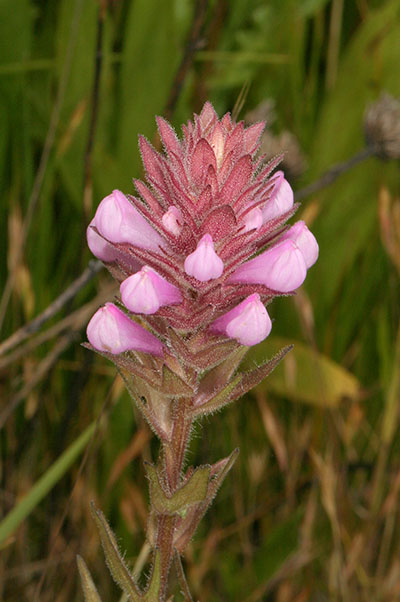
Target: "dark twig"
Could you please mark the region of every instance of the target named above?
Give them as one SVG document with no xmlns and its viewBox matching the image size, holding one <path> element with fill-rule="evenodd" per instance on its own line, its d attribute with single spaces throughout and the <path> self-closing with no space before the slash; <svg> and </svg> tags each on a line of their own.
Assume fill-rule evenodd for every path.
<svg viewBox="0 0 400 602">
<path fill-rule="evenodd" d="M 75 46 L 77 38 L 80 17 L 83 5 L 83 0 L 76 0 L 74 12 L 71 24 L 69 41 L 60 78 L 56 97 L 45 141 L 38 168 L 31 193 L 29 198 L 27 210 L 24 221 L 21 235 L 13 266 L 10 269 L 0 304 L 0 329 L 2 325 L 13 288 L 16 274 L 16 271 L 24 249 L 28 232 L 39 200 L 40 194 L 52 148 L 54 143 L 62 105 L 66 90 Z"/>
<path fill-rule="evenodd" d="M 332 184 L 338 177 L 366 159 L 374 155 L 376 151 L 373 147 L 369 146 L 356 153 L 354 156 L 347 160 L 336 164 L 329 169 L 318 179 L 307 186 L 295 192 L 295 200 L 299 201 L 313 193 Z"/>
<path fill-rule="evenodd" d="M 196 0 L 191 27 L 189 31 L 182 59 L 174 79 L 164 112 L 165 117 L 167 120 L 171 119 L 188 72 L 193 62 L 195 52 L 198 48 L 202 29 L 205 19 L 206 11 L 208 4 L 208 0 Z"/>
<path fill-rule="evenodd" d="M 74 298 L 77 293 L 102 269 L 103 265 L 99 260 L 92 260 L 82 274 L 53 302 L 40 314 L 30 322 L 22 327 L 18 330 L 0 345 L 0 356 L 19 344 L 31 335 L 39 330 L 43 324 L 51 318 L 65 305 Z"/>
<path fill-rule="evenodd" d="M 95 297 L 92 300 L 66 316 L 66 317 L 58 321 L 52 326 L 35 337 L 27 341 L 27 343 L 18 347 L 12 352 L 5 356 L 0 358 L 0 371 L 20 358 L 25 357 L 40 345 L 57 336 L 67 329 L 72 329 L 79 331 L 88 320 L 93 313 L 93 311 L 118 292 L 118 289 L 113 285 L 105 288 Z"/>
</svg>

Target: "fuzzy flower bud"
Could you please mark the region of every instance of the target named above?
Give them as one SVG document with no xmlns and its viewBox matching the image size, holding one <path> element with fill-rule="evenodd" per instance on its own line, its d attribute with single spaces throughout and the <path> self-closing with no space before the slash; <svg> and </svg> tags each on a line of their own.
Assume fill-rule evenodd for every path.
<svg viewBox="0 0 400 602">
<path fill-rule="evenodd" d="M 171 206 L 166 213 L 162 216 L 162 222 L 166 230 L 176 236 L 179 236 L 182 226 L 183 221 L 181 212 L 176 206 Z"/>
<path fill-rule="evenodd" d="M 104 198 L 98 206 L 94 219 L 94 224 L 101 235 L 108 240 L 114 243 L 129 243 L 144 249 L 157 251 L 163 244 L 162 238 L 134 207 L 123 193 L 118 190 L 114 190 L 113 193 Z"/>
<path fill-rule="evenodd" d="M 280 171 L 275 174 L 274 178 L 276 178 L 276 185 L 273 193 L 271 197 L 263 208 L 262 213 L 264 223 L 282 215 L 291 209 L 294 203 L 294 198 L 293 191 L 289 183 L 283 176 L 283 172 Z"/>
<path fill-rule="evenodd" d="M 284 293 L 292 291 L 299 287 L 303 282 L 306 276 L 307 269 L 303 254 L 297 245 L 291 240 L 283 240 L 263 253 L 241 265 L 229 278 L 229 282 L 252 283 L 262 284 L 273 290 Z"/>
<path fill-rule="evenodd" d="M 311 267 L 317 261 L 319 253 L 319 246 L 314 236 L 307 227 L 303 220 L 297 222 L 282 236 L 282 240 L 292 240 L 298 247 L 301 251 L 303 255 L 307 269 Z"/>
<path fill-rule="evenodd" d="M 222 261 L 215 252 L 212 238 L 209 234 L 205 234 L 198 243 L 196 250 L 185 259 L 184 266 L 185 271 L 188 275 L 193 277 L 202 282 L 206 282 L 210 280 L 218 278 L 222 275 L 224 266 Z"/>
<path fill-rule="evenodd" d="M 114 354 L 118 354 L 130 350 L 135 350 L 159 356 L 163 354 L 162 349 L 162 345 L 158 339 L 148 331 L 138 324 L 129 319 L 129 317 L 112 303 L 106 303 L 106 305 L 98 310 L 91 319 L 87 327 L 87 336 L 89 341 L 94 348 L 100 351 L 105 351 Z"/>
<path fill-rule="evenodd" d="M 148 266 L 144 266 L 140 271 L 124 280 L 120 286 L 120 290 L 123 303 L 131 312 L 146 314 L 154 314 L 161 306 L 176 304 L 182 302 L 182 296 L 178 288 L 171 284 Z"/>
<path fill-rule="evenodd" d="M 237 306 L 213 322 L 211 326 L 211 330 L 217 333 L 222 333 L 229 337 L 238 340 L 242 345 L 251 346 L 257 344 L 266 338 L 270 333 L 272 326 L 270 318 L 266 309 L 262 303 L 258 294 L 252 294 Z"/>
<path fill-rule="evenodd" d="M 93 255 L 99 259 L 107 263 L 115 260 L 119 255 L 117 251 L 92 228 L 95 226 L 95 220 L 93 219 L 90 223 L 87 229 L 86 233 L 88 246 Z"/>
</svg>

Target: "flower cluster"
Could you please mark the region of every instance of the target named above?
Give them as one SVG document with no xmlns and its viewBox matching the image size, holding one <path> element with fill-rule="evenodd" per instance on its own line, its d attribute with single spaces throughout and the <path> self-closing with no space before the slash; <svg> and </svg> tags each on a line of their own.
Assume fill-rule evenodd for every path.
<svg viewBox="0 0 400 602">
<path fill-rule="evenodd" d="M 147 183 L 135 179 L 137 196 L 125 195 L 117 189 L 102 200 L 87 231 L 88 244 L 92 252 L 107 265 L 120 284 L 120 297 L 118 303 L 124 310 L 109 302 L 92 317 L 87 330 L 89 342 L 96 350 L 117 354 L 130 350 L 143 351 L 158 356 L 165 351 L 179 358 L 181 354 L 170 334 L 171 329 L 186 343 L 194 338 L 203 345 L 214 345 L 231 339 L 244 346 L 256 345 L 270 334 L 272 324 L 265 306 L 276 296 L 290 293 L 303 284 L 307 271 L 318 258 L 318 244 L 305 224 L 300 220 L 289 228 L 285 224 L 295 211 L 293 192 L 282 171 L 275 171 L 280 159 L 268 162 L 257 154 L 264 123 L 257 123 L 245 129 L 243 123 L 235 124 L 228 113 L 220 120 L 210 103 L 206 103 L 201 113 L 184 127 L 181 141 L 166 120 L 158 118 L 158 126 L 165 153 L 159 154 L 144 137 L 139 138 Z M 145 327 L 131 319 L 138 315 Z"/>
</svg>

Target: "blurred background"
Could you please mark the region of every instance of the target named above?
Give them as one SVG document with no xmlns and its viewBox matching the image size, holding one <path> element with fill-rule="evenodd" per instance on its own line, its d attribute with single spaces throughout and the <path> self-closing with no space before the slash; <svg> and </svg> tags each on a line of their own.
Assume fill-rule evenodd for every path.
<svg viewBox="0 0 400 602">
<path fill-rule="evenodd" d="M 144 535 L 147 516 L 147 487 L 142 460 L 157 455 L 157 444 L 133 406 L 113 366 L 80 346 L 89 317 L 113 292 L 113 279 L 93 261 L 86 246 L 85 231 L 100 200 L 114 188 L 133 192 L 132 178 L 142 175 L 137 135 L 142 132 L 157 146 L 154 115 L 164 115 L 178 128 L 209 98 L 220 115 L 230 110 L 247 122 L 268 120 L 262 151 L 274 155 L 285 150 L 284 169 L 302 205 L 296 217 L 305 219 L 320 243 L 320 258 L 296 296 L 272 303 L 273 334 L 249 355 L 248 363 L 275 354 L 284 344 L 294 342 L 295 348 L 273 375 L 243 400 L 198 425 L 188 458 L 195 464 L 218 461 L 238 445 L 242 452 L 188 550 L 184 565 L 196 600 L 215 602 L 395 601 L 400 599 L 400 452 L 399 429 L 400 373 L 400 177 L 400 105 L 392 98 L 400 95 L 400 6 L 397 0 L 0 0 L 0 277 L 1 281 L 0 406 L 1 467 L 0 472 L 0 599 L 6 602 L 65 602 L 82 600 L 75 559 L 78 553 L 86 559 L 104 601 L 121 599 L 106 569 L 89 506 L 91 499 L 106 513 L 130 565 L 146 569 Z"/>
</svg>

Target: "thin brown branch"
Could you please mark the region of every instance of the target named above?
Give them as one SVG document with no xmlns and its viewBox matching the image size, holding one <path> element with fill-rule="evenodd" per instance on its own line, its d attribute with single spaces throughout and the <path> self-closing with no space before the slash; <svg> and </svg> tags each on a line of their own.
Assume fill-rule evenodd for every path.
<svg viewBox="0 0 400 602">
<path fill-rule="evenodd" d="M 319 178 L 307 186 L 295 192 L 294 196 L 296 201 L 299 201 L 308 196 L 332 184 L 339 176 L 348 171 L 363 161 L 373 156 L 377 150 L 373 147 L 367 146 L 349 159 L 334 165 L 330 168 Z"/>
<path fill-rule="evenodd" d="M 180 554 L 176 551 L 174 556 L 176 572 L 177 574 L 179 583 L 181 587 L 181 592 L 184 596 L 185 602 L 194 602 L 191 594 L 189 588 L 183 568 L 181 559 Z"/>
<path fill-rule="evenodd" d="M 14 333 L 0 345 L 0 355 L 3 355 L 11 349 L 15 347 L 25 340 L 31 335 L 38 331 L 41 327 L 65 306 L 69 302 L 73 299 L 80 290 L 86 286 L 98 272 L 102 269 L 103 265 L 99 260 L 89 262 L 88 266 L 80 276 L 75 280 L 71 284 L 67 289 L 40 314 L 30 322 L 22 327 Z"/>
<path fill-rule="evenodd" d="M 76 335 L 76 332 L 69 332 L 57 341 L 50 353 L 37 365 L 34 375 L 9 402 L 0 414 L 0 431 L 9 417 L 17 408 L 20 404 L 30 393 L 37 385 L 57 361 L 59 357 L 67 347 Z"/>
</svg>

